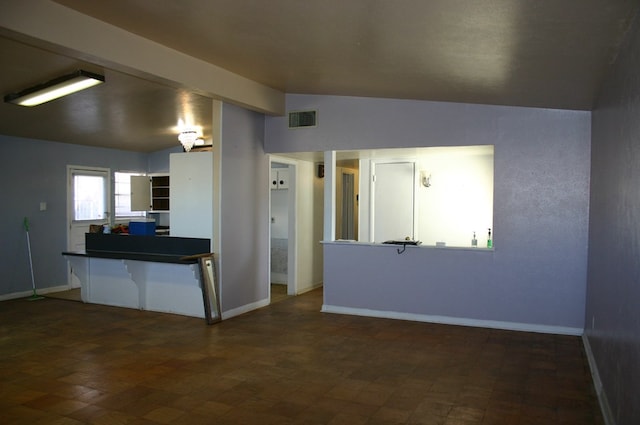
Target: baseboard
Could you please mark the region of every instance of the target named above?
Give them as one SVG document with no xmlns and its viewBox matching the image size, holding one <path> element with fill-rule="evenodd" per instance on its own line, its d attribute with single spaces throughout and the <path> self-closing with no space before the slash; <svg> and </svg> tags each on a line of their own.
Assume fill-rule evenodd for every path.
<svg viewBox="0 0 640 425">
<path fill-rule="evenodd" d="M 319 288 L 323 286 L 323 283 L 321 282 L 305 288 L 300 289 L 297 293 L 297 295 L 300 295 L 314 290 Z"/>
<path fill-rule="evenodd" d="M 12 293 L 8 294 L 0 295 L 0 301 L 15 299 L 24 298 L 28 297 L 33 295 L 33 290 L 27 290 L 29 291 L 24 291 Z M 36 288 L 36 293 L 39 295 L 43 295 L 48 293 L 64 291 L 71 289 L 70 285 L 62 285 L 53 287 L 41 288 Z"/>
<path fill-rule="evenodd" d="M 473 319 L 444 316 L 418 314 L 345 307 L 323 304 L 321 312 L 393 319 L 442 324 L 477 327 L 540 333 L 564 335 L 579 336 L 583 334 L 583 328 L 541 325 L 524 323 Z"/>
<path fill-rule="evenodd" d="M 226 311 L 222 312 L 221 316 L 222 320 L 228 319 L 266 306 L 270 304 L 269 298 L 265 298 L 256 302 L 248 304 Z"/>
<path fill-rule="evenodd" d="M 612 413 L 604 390 L 595 359 L 587 335 L 583 333 L 582 339 L 589 365 L 594 386 L 599 402 L 604 421 L 606 425 L 616 425 L 616 423 Z"/>
<path fill-rule="evenodd" d="M 253 303 L 248 304 L 223 312 L 221 316 L 223 320 L 231 318 L 266 306 L 270 304 L 270 299 L 267 298 Z M 306 288 L 299 292 L 298 295 L 316 289 L 322 285 L 322 283 L 308 288 Z"/>
</svg>

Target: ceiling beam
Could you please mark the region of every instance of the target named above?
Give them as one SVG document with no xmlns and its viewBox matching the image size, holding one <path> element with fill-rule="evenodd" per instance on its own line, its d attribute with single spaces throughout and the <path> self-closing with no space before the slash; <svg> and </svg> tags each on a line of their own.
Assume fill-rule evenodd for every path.
<svg viewBox="0 0 640 425">
<path fill-rule="evenodd" d="M 0 16 L 0 34 L 11 38 L 122 72 L 172 86 L 185 88 L 200 94 L 270 115 L 283 115 L 285 110 L 285 94 L 209 63 L 131 33 L 48 0 L 10 0 L 4 2 Z"/>
</svg>

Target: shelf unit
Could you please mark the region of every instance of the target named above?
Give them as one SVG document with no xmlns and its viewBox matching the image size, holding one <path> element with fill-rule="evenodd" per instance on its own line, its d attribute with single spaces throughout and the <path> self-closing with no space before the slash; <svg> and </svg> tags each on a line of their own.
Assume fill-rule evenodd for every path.
<svg viewBox="0 0 640 425">
<path fill-rule="evenodd" d="M 163 176 L 151 176 L 151 200 L 150 211 L 169 211 L 170 207 L 170 186 L 169 188 L 170 179 L 168 175 Z"/>
<path fill-rule="evenodd" d="M 131 176 L 131 211 L 169 212 L 170 204 L 170 178 L 168 174 L 157 174 L 159 175 L 139 176 Z"/>
</svg>

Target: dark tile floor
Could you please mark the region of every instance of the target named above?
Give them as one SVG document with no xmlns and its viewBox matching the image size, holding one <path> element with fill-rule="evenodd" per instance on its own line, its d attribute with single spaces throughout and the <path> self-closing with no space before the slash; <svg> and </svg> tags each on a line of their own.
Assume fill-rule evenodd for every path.
<svg viewBox="0 0 640 425">
<path fill-rule="evenodd" d="M 81 301 L 81 297 L 80 288 L 73 289 L 45 294 L 44 296 L 48 298 L 52 298 L 69 300 L 74 301 Z M 271 303 L 279 302 L 289 297 L 287 294 L 287 286 L 283 284 L 271 284 Z"/>
<path fill-rule="evenodd" d="M 96 305 L 51 298 L 37 301 L 17 300 L 0 302 L 0 424 L 9 424 L 325 424 L 427 424 L 431 425 L 506 424 L 510 425 L 547 424 L 603 425 L 581 342 L 579 337 L 544 335 L 319 313 L 323 293 L 318 290 L 296 297 L 290 297 L 265 308 L 208 327 L 201 319 Z"/>
</svg>

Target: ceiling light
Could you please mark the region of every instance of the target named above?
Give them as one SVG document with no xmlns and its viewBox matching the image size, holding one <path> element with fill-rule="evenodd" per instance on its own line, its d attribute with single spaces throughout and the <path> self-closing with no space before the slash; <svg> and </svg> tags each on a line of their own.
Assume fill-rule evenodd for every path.
<svg viewBox="0 0 640 425">
<path fill-rule="evenodd" d="M 4 101 L 24 106 L 35 106 L 102 83 L 105 81 L 104 76 L 81 70 L 79 70 L 71 74 L 60 77 L 34 87 L 29 88 L 17 93 L 8 94 L 4 97 Z"/>
<path fill-rule="evenodd" d="M 196 142 L 199 137 L 198 131 L 194 128 L 184 128 L 178 136 L 178 139 L 186 152 L 189 152 Z"/>
</svg>

